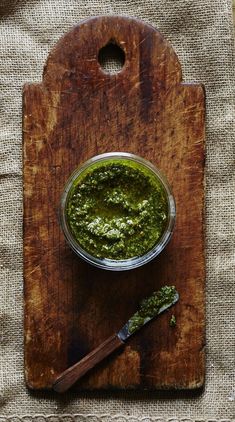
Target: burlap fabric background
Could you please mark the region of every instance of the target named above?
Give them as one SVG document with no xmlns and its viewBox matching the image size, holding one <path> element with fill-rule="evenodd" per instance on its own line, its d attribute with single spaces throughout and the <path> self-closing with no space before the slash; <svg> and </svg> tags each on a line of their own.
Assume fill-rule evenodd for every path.
<svg viewBox="0 0 235 422">
<path fill-rule="evenodd" d="M 1 2 L 0 49 L 0 68 L 1 98 L 0 129 L 1 147 L 0 177 L 1 189 L 0 201 L 1 219 L 0 245 L 1 267 L 1 335 L 0 339 L 1 349 L 0 363 L 1 367 L 0 421 L 62 421 L 119 422 L 182 420 L 186 421 L 233 420 L 235 411 L 234 359 L 235 355 L 234 317 L 235 210 L 234 146 L 234 71 L 231 3 L 227 0 L 70 0 L 25 0 L 15 1 L 5 0 Z M 23 362 L 22 297 L 23 290 L 22 267 L 22 172 L 21 99 L 22 85 L 26 82 L 40 82 L 44 62 L 49 51 L 61 35 L 82 19 L 99 14 L 122 14 L 138 17 L 156 26 L 172 44 L 180 58 L 185 81 L 203 82 L 206 86 L 207 100 L 206 222 L 207 288 L 207 376 L 205 392 L 197 397 L 192 397 L 183 393 L 165 397 L 158 393 L 154 394 L 83 395 L 79 397 L 71 394 L 59 398 L 51 394 L 29 394 L 24 385 Z"/>
</svg>

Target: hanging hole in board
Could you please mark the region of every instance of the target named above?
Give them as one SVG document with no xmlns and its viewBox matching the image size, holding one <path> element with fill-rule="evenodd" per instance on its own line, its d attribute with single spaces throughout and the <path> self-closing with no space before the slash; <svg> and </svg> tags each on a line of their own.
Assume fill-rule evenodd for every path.
<svg viewBox="0 0 235 422">
<path fill-rule="evenodd" d="M 101 67 L 104 72 L 107 73 L 114 74 L 121 71 L 125 62 L 125 54 L 121 47 L 118 46 L 115 42 L 111 41 L 109 43 L 100 49 L 98 56 L 98 60 Z"/>
</svg>

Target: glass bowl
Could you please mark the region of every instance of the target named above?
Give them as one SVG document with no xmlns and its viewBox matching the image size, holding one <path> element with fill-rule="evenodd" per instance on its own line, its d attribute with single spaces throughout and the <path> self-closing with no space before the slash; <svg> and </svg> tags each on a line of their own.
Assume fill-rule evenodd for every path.
<svg viewBox="0 0 235 422">
<path fill-rule="evenodd" d="M 61 197 L 60 208 L 60 223 L 66 239 L 73 251 L 81 258 L 90 264 L 103 269 L 108 270 L 117 271 L 130 270 L 143 265 L 154 259 L 165 247 L 171 238 L 174 227 L 176 211 L 174 198 L 168 183 L 166 179 L 160 171 L 150 162 L 139 156 L 124 152 L 111 152 L 95 156 L 82 164 L 71 174 L 65 186 Z M 67 219 L 66 210 L 69 194 L 75 181 L 81 176 L 83 172 L 91 170 L 101 164 L 119 161 L 124 162 L 130 161 L 138 164 L 138 168 L 148 170 L 158 181 L 165 192 L 168 204 L 168 209 L 167 222 L 163 234 L 153 248 L 143 255 L 121 260 L 122 259 L 117 260 L 105 258 L 98 258 L 92 255 L 82 248 L 71 232 Z"/>
</svg>

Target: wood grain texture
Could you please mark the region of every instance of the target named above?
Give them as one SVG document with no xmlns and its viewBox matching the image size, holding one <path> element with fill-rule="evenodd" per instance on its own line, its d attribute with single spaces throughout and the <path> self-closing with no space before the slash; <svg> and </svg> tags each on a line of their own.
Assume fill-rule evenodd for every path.
<svg viewBox="0 0 235 422">
<path fill-rule="evenodd" d="M 203 233 L 204 181 L 204 146 L 205 116 L 204 91 L 202 85 L 182 83 L 181 68 L 177 57 L 172 48 L 154 28 L 134 19 L 110 16 L 89 19 L 76 26 L 59 41 L 48 57 L 41 84 L 31 84 L 24 87 L 23 106 L 24 168 L 24 284 L 25 306 L 25 369 L 27 386 L 33 389 L 50 388 L 56 376 L 88 353 L 121 327 L 136 309 L 140 300 L 165 284 L 174 284 L 180 294 L 180 301 L 173 310 L 178 322 L 175 329 L 169 327 L 170 313 L 165 313 L 134 336 L 125 348 L 88 374 L 75 386 L 79 389 L 170 389 L 185 389 L 202 387 L 204 380 L 205 303 L 204 290 L 205 271 Z M 162 254 L 144 267 L 131 271 L 115 273 L 97 269 L 81 261 L 69 248 L 65 241 L 58 222 L 58 207 L 64 184 L 72 171 L 85 160 L 97 154 L 111 151 L 124 151 L 138 154 L 151 161 L 165 173 L 174 193 L 177 209 L 176 227 L 172 240 Z M 125 65 L 119 73 L 112 75 L 103 72 L 97 60 L 99 49 L 114 39 L 125 52 Z"/>
<path fill-rule="evenodd" d="M 114 334 L 107 339 L 101 344 L 78 362 L 71 367 L 67 369 L 61 374 L 58 377 L 55 381 L 52 386 L 54 390 L 61 393 L 66 391 L 78 380 L 82 377 L 89 371 L 102 361 L 108 356 L 121 347 L 124 346 L 124 341 L 120 340 L 117 334 Z"/>
</svg>

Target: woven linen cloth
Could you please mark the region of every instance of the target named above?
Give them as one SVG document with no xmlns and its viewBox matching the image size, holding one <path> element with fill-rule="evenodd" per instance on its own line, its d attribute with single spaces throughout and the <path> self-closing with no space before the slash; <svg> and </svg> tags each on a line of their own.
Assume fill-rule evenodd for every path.
<svg viewBox="0 0 235 422">
<path fill-rule="evenodd" d="M 235 297 L 234 271 L 235 257 L 235 200 L 234 149 L 235 145 L 234 110 L 234 74 L 232 4 L 227 0 L 56 0 L 2 0 L 0 6 L 0 108 L 0 158 L 0 257 L 1 261 L 0 308 L 0 367 L 0 421 L 70 422 L 74 421 L 157 422 L 230 421 L 235 420 L 235 337 L 234 333 Z M 205 392 L 195 395 L 185 392 L 164 394 L 159 392 L 151 393 L 68 393 L 62 397 L 49 392 L 29 393 L 24 385 L 23 348 L 22 201 L 22 137 L 21 133 L 22 103 L 22 87 L 25 82 L 40 82 L 44 63 L 51 48 L 62 35 L 81 20 L 93 15 L 117 14 L 137 17 L 159 29 L 170 42 L 178 55 L 182 66 L 184 81 L 204 83 L 206 88 L 207 108 L 206 211 L 205 215 L 207 282 L 207 359 Z"/>
</svg>

